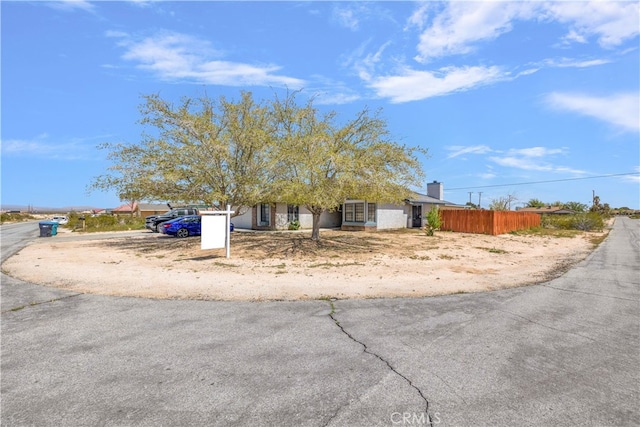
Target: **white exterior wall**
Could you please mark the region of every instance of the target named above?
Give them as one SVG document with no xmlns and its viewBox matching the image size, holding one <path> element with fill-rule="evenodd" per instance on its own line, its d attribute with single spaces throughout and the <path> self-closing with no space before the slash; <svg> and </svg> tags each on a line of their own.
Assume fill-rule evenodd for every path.
<svg viewBox="0 0 640 427">
<path fill-rule="evenodd" d="M 398 205 L 386 204 L 384 205 L 377 206 L 376 218 L 377 228 L 378 230 L 387 229 L 392 229 L 407 228 L 409 219 L 404 205 Z"/>
<path fill-rule="evenodd" d="M 319 226 L 322 228 L 332 228 L 339 227 L 342 221 L 341 218 L 341 212 L 326 212 L 326 211 L 321 214 L 320 218 L 320 222 Z M 299 207 L 299 213 L 301 229 L 312 229 L 313 223 L 312 215 L 310 211 L 303 207 Z"/>
<path fill-rule="evenodd" d="M 252 229 L 252 208 L 249 208 L 244 214 L 236 216 L 231 218 L 231 221 L 234 225 L 234 227 L 244 229 Z"/>
<path fill-rule="evenodd" d="M 284 230 L 288 229 L 288 213 L 287 204 L 280 203 L 276 203 L 275 226 L 277 230 Z"/>
</svg>

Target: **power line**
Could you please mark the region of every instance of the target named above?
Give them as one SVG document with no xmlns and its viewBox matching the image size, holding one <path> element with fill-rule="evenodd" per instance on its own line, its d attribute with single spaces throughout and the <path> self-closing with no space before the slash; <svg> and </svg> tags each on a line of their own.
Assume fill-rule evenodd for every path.
<svg viewBox="0 0 640 427">
<path fill-rule="evenodd" d="M 571 178 L 551 180 L 541 181 L 527 182 L 508 184 L 501 184 L 481 186 L 466 187 L 462 187 L 446 189 L 448 190 L 446 191 L 475 189 L 488 188 L 505 187 L 512 186 L 527 185 L 559 182 L 581 180 L 614 177 L 621 176 L 640 175 L 640 172 L 635 172 L 631 173 L 626 173 L 605 175 L 585 177 L 575 178 Z"/>
</svg>

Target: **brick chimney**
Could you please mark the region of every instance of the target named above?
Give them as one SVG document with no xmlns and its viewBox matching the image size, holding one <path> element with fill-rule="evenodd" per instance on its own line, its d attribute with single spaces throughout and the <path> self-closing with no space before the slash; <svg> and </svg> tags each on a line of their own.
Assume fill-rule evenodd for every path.
<svg viewBox="0 0 640 427">
<path fill-rule="evenodd" d="M 439 181 L 433 181 L 432 183 L 428 183 L 427 186 L 427 195 L 431 197 L 435 198 L 439 200 L 443 200 L 444 196 L 444 191 L 443 184 L 438 182 Z"/>
</svg>

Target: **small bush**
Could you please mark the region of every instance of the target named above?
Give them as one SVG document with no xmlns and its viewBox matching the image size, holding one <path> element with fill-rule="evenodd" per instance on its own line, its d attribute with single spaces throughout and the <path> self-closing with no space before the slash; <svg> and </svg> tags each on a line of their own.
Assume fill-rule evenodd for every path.
<svg viewBox="0 0 640 427">
<path fill-rule="evenodd" d="M 427 215 L 427 222 L 424 227 L 425 233 L 426 231 L 427 236 L 433 236 L 436 230 L 440 229 L 442 222 L 438 208 L 434 206 L 430 210 Z"/>
<path fill-rule="evenodd" d="M 294 220 L 290 222 L 289 221 L 288 229 L 291 230 L 299 230 L 300 228 L 300 223 L 298 220 Z"/>
<path fill-rule="evenodd" d="M 593 212 L 570 215 L 542 215 L 542 227 L 565 230 L 596 231 L 602 231 L 604 228 L 604 218 L 600 213 Z"/>
<path fill-rule="evenodd" d="M 1 214 L 0 215 L 0 223 L 9 222 L 20 222 L 24 221 L 33 220 L 36 218 L 29 214 L 13 213 L 3 213 Z"/>
<path fill-rule="evenodd" d="M 119 231 L 145 229 L 145 218 L 133 217 L 128 215 L 122 216 L 113 215 L 85 216 L 84 230 L 81 218 L 78 214 L 72 213 L 69 217 L 69 221 L 66 226 L 73 230 L 80 230 L 88 232 Z"/>
</svg>

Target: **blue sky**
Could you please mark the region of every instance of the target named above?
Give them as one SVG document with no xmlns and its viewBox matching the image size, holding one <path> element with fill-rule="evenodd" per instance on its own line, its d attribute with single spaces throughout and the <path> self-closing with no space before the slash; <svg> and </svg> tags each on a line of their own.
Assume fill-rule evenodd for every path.
<svg viewBox="0 0 640 427">
<path fill-rule="evenodd" d="M 107 169 L 106 152 L 96 149 L 101 142 L 138 142 L 144 129 L 138 124 L 141 96 L 156 93 L 170 100 L 204 95 L 237 98 L 243 89 L 263 100 L 288 89 L 302 89 L 303 96 L 315 96 L 318 108 L 337 111 L 346 121 L 364 108 L 379 109 L 398 143 L 427 147 L 430 155 L 423 162 L 428 181 L 444 182 L 445 199 L 463 204 L 470 199 L 486 208 L 492 199 L 511 194 L 518 198 L 517 206 L 534 197 L 546 202 L 576 201 L 590 205 L 593 191 L 613 207 L 640 208 L 640 76 L 639 41 L 640 2 L 174 2 L 154 1 L 90 2 L 64 1 L 1 2 L 2 203 L 54 207 L 76 206 L 115 207 L 122 204 L 114 193 L 86 192 L 87 184 Z M 426 192 L 426 182 L 417 184 Z"/>
</svg>

